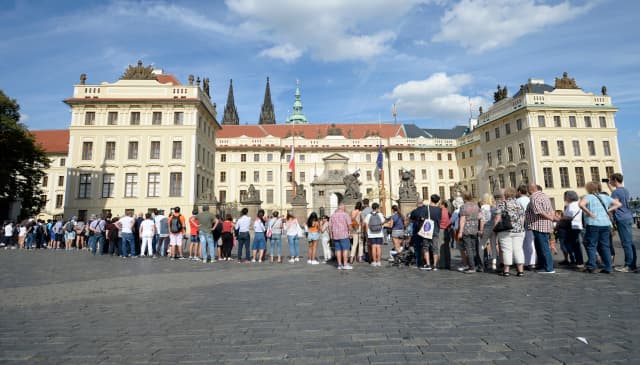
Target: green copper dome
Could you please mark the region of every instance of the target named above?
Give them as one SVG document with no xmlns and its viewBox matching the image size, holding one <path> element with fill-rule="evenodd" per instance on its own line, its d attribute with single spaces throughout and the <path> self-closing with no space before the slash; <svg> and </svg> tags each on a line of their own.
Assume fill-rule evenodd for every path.
<svg viewBox="0 0 640 365">
<path fill-rule="evenodd" d="M 307 124 L 308 122 L 306 117 L 303 113 L 303 109 L 299 87 L 299 80 L 297 80 L 296 83 L 295 100 L 293 106 L 293 113 L 286 119 L 286 124 Z"/>
</svg>

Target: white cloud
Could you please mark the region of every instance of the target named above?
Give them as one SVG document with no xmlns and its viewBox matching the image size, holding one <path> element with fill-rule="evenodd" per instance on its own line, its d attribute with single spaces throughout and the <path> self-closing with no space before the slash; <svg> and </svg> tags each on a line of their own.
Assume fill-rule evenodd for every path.
<svg viewBox="0 0 640 365">
<path fill-rule="evenodd" d="M 20 115 L 20 119 L 18 120 L 22 123 L 25 123 L 29 121 L 30 117 L 29 115 L 25 113 L 21 113 Z"/>
<path fill-rule="evenodd" d="M 392 99 L 397 104 L 399 113 L 415 117 L 435 119 L 458 122 L 468 119 L 469 115 L 470 102 L 475 111 L 479 105 L 489 105 L 488 101 L 480 96 L 466 96 L 461 94 L 461 90 L 472 82 L 472 77 L 467 74 L 460 74 L 449 76 L 445 73 L 435 73 L 423 80 L 413 80 L 397 85 L 392 92 L 385 94 L 383 98 Z"/>
<path fill-rule="evenodd" d="M 581 5 L 574 5 L 569 1 L 564 1 L 551 6 L 535 0 L 462 0 L 446 11 L 441 20 L 441 30 L 433 37 L 432 41 L 449 41 L 458 43 L 463 47 L 469 49 L 474 53 L 479 53 L 506 45 L 527 34 L 537 32 L 548 26 L 566 22 L 589 11 L 594 5 L 594 1 Z"/>
<path fill-rule="evenodd" d="M 268 48 L 260 52 L 260 55 L 268 57 L 282 60 L 288 63 L 292 62 L 298 59 L 302 55 L 303 51 L 292 45 L 287 43 Z"/>
<path fill-rule="evenodd" d="M 281 53 L 273 51 L 291 47 L 310 53 L 313 58 L 325 61 L 358 60 L 365 60 L 387 52 L 391 47 L 391 43 L 397 36 L 393 30 L 394 22 L 406 14 L 418 4 L 428 2 L 430 0 L 398 0 L 391 2 L 384 0 L 340 0 L 306 1 L 276 0 L 267 1 L 257 0 L 226 0 L 228 8 L 243 21 L 237 29 L 253 30 L 253 37 L 271 45 L 261 53 L 268 56 L 274 54 L 276 59 Z"/>
</svg>

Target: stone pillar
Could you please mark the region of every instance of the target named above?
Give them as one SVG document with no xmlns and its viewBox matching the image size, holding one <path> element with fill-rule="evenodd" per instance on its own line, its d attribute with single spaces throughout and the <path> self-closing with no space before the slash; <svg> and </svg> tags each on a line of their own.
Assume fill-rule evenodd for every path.
<svg viewBox="0 0 640 365">
<path fill-rule="evenodd" d="M 299 223 L 303 224 L 305 223 L 308 216 L 307 207 L 307 203 L 303 201 L 295 201 L 291 203 L 292 207 L 292 211 L 293 215 L 297 218 Z"/>
<path fill-rule="evenodd" d="M 248 210 L 248 216 L 252 218 L 253 220 L 256 216 L 258 211 L 261 207 L 261 201 L 243 201 L 241 204 L 242 207 L 246 207 Z"/>
<path fill-rule="evenodd" d="M 398 201 L 399 209 L 402 215 L 406 217 L 408 217 L 411 212 L 416 208 L 416 199 L 404 199 Z"/>
</svg>

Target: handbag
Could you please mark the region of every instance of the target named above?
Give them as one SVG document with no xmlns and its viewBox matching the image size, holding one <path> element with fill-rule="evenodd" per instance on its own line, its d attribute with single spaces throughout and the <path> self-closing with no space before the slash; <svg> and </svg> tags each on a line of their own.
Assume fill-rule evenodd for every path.
<svg viewBox="0 0 640 365">
<path fill-rule="evenodd" d="M 609 218 L 611 224 L 611 228 L 613 232 L 614 231 L 617 230 L 617 227 L 611 213 L 610 213 L 602 200 L 598 195 L 594 194 L 591 195 L 593 195 L 597 198 L 602 205 Z"/>
<path fill-rule="evenodd" d="M 418 235 L 426 239 L 433 239 L 434 228 L 435 228 L 434 222 L 430 217 L 430 210 L 428 206 L 427 205 L 428 218 L 424 220 L 418 232 Z"/>
<path fill-rule="evenodd" d="M 509 231 L 513 229 L 513 225 L 512 224 L 510 215 L 508 213 L 507 208 L 505 203 L 505 208 L 503 212 L 501 214 L 501 220 L 494 226 L 493 231 L 497 233 L 500 232 Z"/>
<path fill-rule="evenodd" d="M 298 238 L 304 238 L 305 236 L 305 231 L 301 228 L 299 224 L 296 223 L 297 233 Z"/>
<path fill-rule="evenodd" d="M 572 229 L 572 223 L 573 219 L 582 211 L 578 211 L 571 219 L 562 219 L 557 222 L 556 225 L 557 230 L 562 230 L 567 231 Z"/>
</svg>

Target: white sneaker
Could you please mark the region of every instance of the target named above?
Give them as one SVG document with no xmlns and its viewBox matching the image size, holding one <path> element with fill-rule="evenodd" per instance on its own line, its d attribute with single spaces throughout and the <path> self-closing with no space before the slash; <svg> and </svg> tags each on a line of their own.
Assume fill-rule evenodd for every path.
<svg viewBox="0 0 640 365">
<path fill-rule="evenodd" d="M 312 264 L 312 260 L 307 260 L 307 264 Z"/>
<path fill-rule="evenodd" d="M 457 270 L 458 271 L 463 272 L 469 270 L 469 266 L 460 266 L 462 267 L 458 267 Z"/>
<path fill-rule="evenodd" d="M 347 264 L 348 265 L 344 265 L 343 268 L 345 270 L 352 270 L 353 268 L 351 265 Z"/>
<path fill-rule="evenodd" d="M 205 263 L 206 265 L 207 261 L 206 259 L 202 259 L 202 263 Z"/>
<path fill-rule="evenodd" d="M 295 259 L 293 258 L 292 258 L 287 261 L 290 263 L 295 263 Z"/>
<path fill-rule="evenodd" d="M 256 263 L 256 260 L 254 259 L 251 260 L 252 263 Z"/>
<path fill-rule="evenodd" d="M 318 265 L 319 263 L 320 262 L 316 260 L 312 260 L 311 264 L 314 265 Z"/>
<path fill-rule="evenodd" d="M 298 257 L 296 257 L 294 258 L 295 262 L 299 262 L 300 260 L 300 258 Z"/>
</svg>

